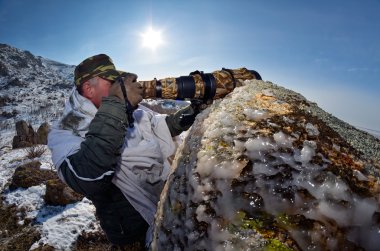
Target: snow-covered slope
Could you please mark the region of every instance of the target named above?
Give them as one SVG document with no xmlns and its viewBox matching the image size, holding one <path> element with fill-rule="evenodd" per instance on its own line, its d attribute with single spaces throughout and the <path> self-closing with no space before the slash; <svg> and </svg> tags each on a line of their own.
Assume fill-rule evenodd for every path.
<svg viewBox="0 0 380 251">
<path fill-rule="evenodd" d="M 28 51 L 24 51 L 5 44 L 0 44 L 0 128 L 2 131 L 12 129 L 15 121 L 23 119 L 35 126 L 39 125 L 43 122 L 50 122 L 58 117 L 63 109 L 64 98 L 72 87 L 73 74 L 75 66 L 63 64 L 52 60 L 43 58 L 39 56 L 35 56 Z"/>
<path fill-rule="evenodd" d="M 46 185 L 42 184 L 26 188 L 21 188 L 11 191 L 7 187 L 12 179 L 13 174 L 18 166 L 29 163 L 33 161 L 37 161 L 41 163 L 41 169 L 54 170 L 51 161 L 51 155 L 46 146 L 39 146 L 44 147 L 45 151 L 41 156 L 33 159 L 26 158 L 27 149 L 6 149 L 0 155 L 0 191 L 2 199 L 0 202 L 0 210 L 4 211 L 5 206 L 15 205 L 17 209 L 18 222 L 17 223 L 20 229 L 27 228 L 30 222 L 34 222 L 30 225 L 39 232 L 39 236 L 31 247 L 31 249 L 40 248 L 44 245 L 48 245 L 56 250 L 75 250 L 75 243 L 79 235 L 83 232 L 98 232 L 100 228 L 99 224 L 95 216 L 95 209 L 91 202 L 85 198 L 81 201 L 63 206 L 55 206 L 46 204 L 44 198 L 46 191 Z M 8 245 L 6 245 L 7 233 L 0 235 L 0 250 L 10 250 Z M 4 215 L 0 213 L 0 222 L 5 222 Z M 17 248 L 14 250 L 21 250 Z"/>
</svg>

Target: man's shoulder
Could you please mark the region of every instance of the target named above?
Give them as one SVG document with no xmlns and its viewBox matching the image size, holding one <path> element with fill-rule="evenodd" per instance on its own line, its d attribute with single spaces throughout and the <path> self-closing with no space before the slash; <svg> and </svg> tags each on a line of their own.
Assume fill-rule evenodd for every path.
<svg viewBox="0 0 380 251">
<path fill-rule="evenodd" d="M 79 133 L 72 130 L 59 128 L 61 127 L 59 125 L 57 122 L 57 124 L 52 126 L 49 131 L 48 136 L 48 142 L 56 141 L 60 142 L 75 141 L 83 141 L 83 137 Z"/>
</svg>

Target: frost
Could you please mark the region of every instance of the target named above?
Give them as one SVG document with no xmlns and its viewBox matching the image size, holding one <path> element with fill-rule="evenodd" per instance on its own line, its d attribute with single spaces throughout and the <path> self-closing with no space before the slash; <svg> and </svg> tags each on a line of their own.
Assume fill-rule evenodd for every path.
<svg viewBox="0 0 380 251">
<path fill-rule="evenodd" d="M 243 113 L 246 115 L 247 119 L 255 121 L 259 121 L 265 119 L 269 117 L 268 113 L 266 111 L 254 109 L 253 109 L 248 108 L 244 109 Z"/>
<path fill-rule="evenodd" d="M 317 136 L 319 135 L 319 131 L 318 131 L 317 127 L 316 127 L 312 124 L 311 123 L 307 123 L 305 127 L 307 132 L 309 136 Z"/>
</svg>

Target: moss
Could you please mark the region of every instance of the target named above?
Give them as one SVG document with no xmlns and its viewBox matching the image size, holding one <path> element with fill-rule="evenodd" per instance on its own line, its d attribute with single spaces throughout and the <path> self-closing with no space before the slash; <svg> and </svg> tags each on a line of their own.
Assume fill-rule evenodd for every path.
<svg viewBox="0 0 380 251">
<path fill-rule="evenodd" d="M 253 230 L 258 233 L 264 238 L 266 239 L 267 244 L 264 249 L 270 251 L 279 250 L 281 251 L 294 250 L 283 244 L 286 243 L 297 250 L 297 245 L 295 241 L 290 238 L 289 234 L 286 229 L 289 227 L 297 225 L 298 221 L 294 222 L 296 220 L 300 220 L 295 216 L 290 216 L 285 214 L 281 214 L 275 218 L 271 215 L 264 212 L 257 212 L 254 219 L 249 216 L 246 212 L 242 211 L 237 211 L 235 218 L 235 225 L 229 226 L 228 229 L 231 233 L 240 231 L 240 229 L 249 230 Z"/>
<path fill-rule="evenodd" d="M 280 214 L 276 217 L 276 221 L 279 227 L 281 227 L 285 229 L 294 228 L 305 230 L 308 230 L 313 229 L 314 225 L 316 221 L 309 219 L 308 219 L 304 216 L 300 214 L 290 215 L 283 213 L 281 214 Z"/>
<path fill-rule="evenodd" d="M 284 227 L 291 225 L 291 223 L 288 215 L 284 213 L 280 214 L 279 214 L 276 219 L 277 223 L 281 226 L 286 226 Z"/>
<path fill-rule="evenodd" d="M 41 163 L 38 161 L 34 161 L 18 166 L 13 174 L 11 183 L 9 187 L 11 191 L 18 188 L 27 188 L 45 183 L 46 181 L 57 177 L 57 173 L 50 170 L 40 169 Z"/>
<path fill-rule="evenodd" d="M 243 229 L 259 229 L 263 228 L 263 222 L 257 219 L 246 219 L 248 220 L 244 220 L 242 226 Z"/>
<path fill-rule="evenodd" d="M 249 229 L 258 231 L 264 227 L 264 225 L 263 221 L 259 219 L 247 218 L 247 217 L 246 213 L 242 211 L 238 211 L 236 214 L 235 222 L 237 222 L 238 227 L 242 228 L 243 229 Z"/>
<path fill-rule="evenodd" d="M 264 247 L 264 251 L 291 251 L 294 250 L 288 247 L 278 240 L 274 239 L 269 239 L 267 243 L 267 246 Z"/>
</svg>

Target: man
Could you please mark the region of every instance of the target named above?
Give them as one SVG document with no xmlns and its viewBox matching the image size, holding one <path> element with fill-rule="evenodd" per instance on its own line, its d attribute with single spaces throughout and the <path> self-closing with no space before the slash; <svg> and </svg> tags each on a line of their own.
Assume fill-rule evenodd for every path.
<svg viewBox="0 0 380 251">
<path fill-rule="evenodd" d="M 172 138 L 190 127 L 194 120 L 195 115 L 190 107 L 180 110 L 175 114 L 167 116 L 155 113 L 144 107 L 138 105 L 142 99 L 142 89 L 135 74 L 117 71 L 111 59 L 106 54 L 100 54 L 86 59 L 75 68 L 75 87 L 66 102 L 64 112 L 60 120 L 54 124 L 48 135 L 48 145 L 52 152 L 52 158 L 60 178 L 74 190 L 84 195 L 93 202 L 101 225 L 111 243 L 117 246 L 122 246 L 138 242 L 143 243 L 148 229 L 146 243 L 150 242 L 153 221 L 159 196 L 170 170 L 168 158 L 175 153 L 175 145 Z"/>
</svg>

